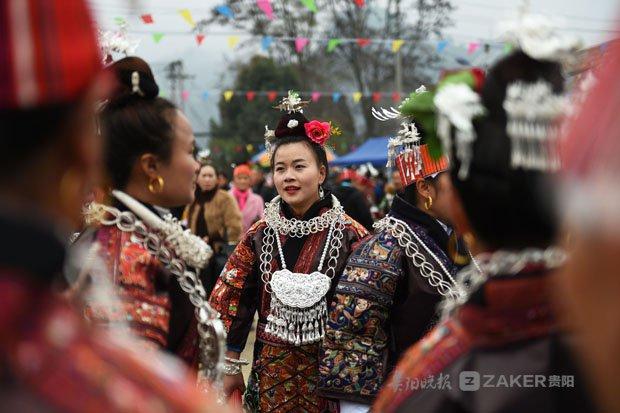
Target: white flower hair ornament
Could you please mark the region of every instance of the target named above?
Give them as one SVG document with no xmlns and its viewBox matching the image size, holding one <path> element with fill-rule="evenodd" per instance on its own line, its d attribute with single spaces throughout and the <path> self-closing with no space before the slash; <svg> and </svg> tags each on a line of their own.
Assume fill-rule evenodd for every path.
<svg viewBox="0 0 620 413">
<path fill-rule="evenodd" d="M 485 114 L 485 109 L 481 102 L 481 97 L 467 85 L 462 83 L 458 84 L 449 84 L 441 88 L 434 97 L 434 104 L 439 113 L 437 133 L 442 142 L 442 145 L 450 157 L 450 143 L 451 127 L 454 126 L 456 130 L 455 141 L 456 151 L 456 155 L 461 164 L 458 173 L 459 179 L 463 180 L 467 178 L 472 157 L 472 145 L 475 140 L 475 133 L 472 121 L 476 117 L 481 116 Z"/>
<path fill-rule="evenodd" d="M 292 119 L 288 121 L 287 126 L 290 129 L 292 129 L 298 126 L 299 124 L 298 120 Z"/>
<path fill-rule="evenodd" d="M 500 24 L 500 29 L 502 39 L 522 51 L 533 59 L 560 62 L 581 46 L 581 41 L 577 37 L 558 33 L 557 25 L 554 25 L 550 19 L 541 15 L 526 15 L 516 20 Z"/>
</svg>

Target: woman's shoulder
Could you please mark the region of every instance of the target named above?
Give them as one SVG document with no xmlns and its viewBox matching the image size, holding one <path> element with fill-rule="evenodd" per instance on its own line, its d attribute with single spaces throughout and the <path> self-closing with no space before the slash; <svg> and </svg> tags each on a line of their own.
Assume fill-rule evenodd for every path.
<svg viewBox="0 0 620 413">
<path fill-rule="evenodd" d="M 356 236 L 360 239 L 365 237 L 370 234 L 366 228 L 354 219 L 347 214 L 345 214 L 345 228 Z"/>
</svg>

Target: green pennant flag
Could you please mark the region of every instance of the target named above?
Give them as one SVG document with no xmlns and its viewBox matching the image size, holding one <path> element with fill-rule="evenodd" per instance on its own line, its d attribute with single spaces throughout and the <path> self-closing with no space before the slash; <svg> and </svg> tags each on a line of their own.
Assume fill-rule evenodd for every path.
<svg viewBox="0 0 620 413">
<path fill-rule="evenodd" d="M 509 43 L 505 43 L 504 46 L 503 50 L 505 54 L 507 54 L 511 52 L 513 48 L 513 46 Z"/>
<path fill-rule="evenodd" d="M 153 33 L 152 37 L 154 42 L 157 43 L 159 43 L 162 39 L 165 36 L 163 35 L 165 34 L 157 32 L 159 33 Z"/>
<path fill-rule="evenodd" d="M 122 25 L 126 24 L 126 20 L 122 17 L 116 17 L 115 16 L 114 21 L 117 25 Z"/>
<path fill-rule="evenodd" d="M 318 10 L 314 0 L 300 0 L 302 4 L 303 4 L 311 11 L 316 13 Z"/>
<path fill-rule="evenodd" d="M 337 46 L 341 44 L 344 41 L 341 39 L 329 39 L 327 49 L 328 52 L 333 52 Z"/>
</svg>

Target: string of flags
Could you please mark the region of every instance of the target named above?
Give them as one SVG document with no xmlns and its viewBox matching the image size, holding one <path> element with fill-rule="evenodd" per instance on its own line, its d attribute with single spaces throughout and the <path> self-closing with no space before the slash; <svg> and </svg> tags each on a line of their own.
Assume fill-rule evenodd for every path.
<svg viewBox="0 0 620 413">
<path fill-rule="evenodd" d="M 302 98 L 310 98 L 314 103 L 322 99 L 330 99 L 335 103 L 339 103 L 342 99 L 349 98 L 355 103 L 360 103 L 363 98 L 371 98 L 374 104 L 386 99 L 391 100 L 394 104 L 398 104 L 404 96 L 399 92 L 395 91 L 387 92 L 365 92 L 356 91 L 352 92 L 334 91 L 307 91 L 299 93 Z M 274 102 L 280 97 L 288 95 L 288 91 L 267 91 L 247 90 L 247 91 L 227 89 L 228 90 L 207 90 L 203 91 L 198 95 L 202 100 L 206 101 L 212 98 L 217 98 L 221 96 L 225 102 L 229 102 L 235 97 L 240 97 L 249 102 L 254 101 L 259 97 L 265 98 L 270 102 Z M 181 91 L 181 97 L 184 101 L 188 101 L 195 92 L 188 90 Z M 162 97 L 167 97 L 167 92 L 161 91 Z"/>
<path fill-rule="evenodd" d="M 415 40 L 401 39 L 355 38 L 318 38 L 275 36 L 262 36 L 261 41 L 261 47 L 265 52 L 276 42 L 292 42 L 297 53 L 302 53 L 311 43 L 324 44 L 328 53 L 332 53 L 340 46 L 346 44 L 354 44 L 362 48 L 372 45 L 388 45 L 394 53 L 398 53 L 405 44 L 415 42 Z M 226 36 L 228 45 L 232 50 L 239 44 L 242 36 L 233 34 L 209 33 L 204 33 L 204 26 L 197 23 L 189 9 L 180 9 L 178 12 L 183 21 L 188 25 L 191 31 L 185 32 L 167 32 L 157 31 L 151 32 L 129 31 L 133 33 L 150 34 L 154 43 L 159 44 L 167 35 L 193 35 L 197 45 L 201 46 L 207 37 L 218 36 Z M 492 48 L 507 50 L 508 45 L 500 42 L 493 42 L 477 40 L 466 42 L 455 42 L 445 39 L 435 41 L 435 48 L 438 53 L 443 53 L 450 45 L 465 49 L 467 53 L 471 55 L 482 49 L 488 52 Z M 256 5 L 265 15 L 270 20 L 274 20 L 276 17 L 270 0 L 255 0 Z M 230 6 L 223 4 L 214 8 L 217 13 L 232 20 L 236 17 Z M 147 13 L 140 16 L 141 22 L 146 25 L 152 25 L 156 23 L 153 14 Z M 312 12 L 318 12 L 315 0 L 298 0 Z M 365 6 L 365 0 L 354 0 L 355 4 L 360 8 Z M 126 24 L 125 18 L 119 17 L 115 19 L 118 24 Z M 249 35 L 253 38 L 257 37 Z"/>
<path fill-rule="evenodd" d="M 189 35 L 194 36 L 197 45 L 201 46 L 208 37 L 226 37 L 226 41 L 230 49 L 235 49 L 240 43 L 242 38 L 260 39 L 261 50 L 267 51 L 277 42 L 292 42 L 297 53 L 302 53 L 311 43 L 318 44 L 324 44 L 327 52 L 332 53 L 339 47 L 346 44 L 356 45 L 362 48 L 372 45 L 388 45 L 393 53 L 399 52 L 405 44 L 420 41 L 401 39 L 355 38 L 318 38 L 275 36 L 234 35 L 223 33 L 159 32 L 130 31 L 128 33 L 150 35 L 154 43 L 159 44 L 166 36 Z M 502 49 L 509 52 L 510 48 L 509 43 L 476 40 L 465 43 L 444 39 L 434 41 L 434 46 L 438 53 L 444 52 L 449 46 L 464 49 L 470 55 L 482 50 L 487 52 L 491 49 Z M 433 44 L 430 40 L 424 42 L 428 44 Z"/>
<path fill-rule="evenodd" d="M 269 20 L 274 20 L 276 17 L 271 0 L 255 0 L 254 2 L 258 8 Z M 232 8 L 225 4 L 215 6 L 214 10 L 219 14 L 232 20 L 235 18 L 235 14 Z M 183 19 L 193 28 L 197 25 L 196 24 L 189 9 L 180 9 L 179 13 Z M 308 10 L 314 13 L 318 13 L 318 9 L 315 0 L 299 0 Z M 152 14 L 147 13 L 140 16 L 144 24 L 154 24 L 154 19 Z M 359 8 L 363 8 L 365 5 L 365 0 L 352 0 Z"/>
</svg>

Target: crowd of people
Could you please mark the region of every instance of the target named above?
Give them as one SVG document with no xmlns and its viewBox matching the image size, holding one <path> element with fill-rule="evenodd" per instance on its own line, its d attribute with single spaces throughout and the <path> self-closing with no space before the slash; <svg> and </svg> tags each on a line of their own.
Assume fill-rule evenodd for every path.
<svg viewBox="0 0 620 413">
<path fill-rule="evenodd" d="M 614 179 L 620 165 L 618 127 L 620 51 L 614 44 L 587 82 L 575 78 L 570 91 L 560 63 L 575 50 L 544 19 L 524 16 L 512 34 L 513 50 L 485 71 L 475 68 L 447 73 L 433 89 L 419 88 L 401 103 L 387 149 L 390 178 L 368 169 L 330 171 L 325 146 L 334 137 L 330 122 L 306 117 L 308 102 L 292 91 L 278 105 L 282 118 L 264 133 L 271 164 L 268 173 L 244 164 L 232 169 L 232 184 L 209 160 L 197 160 L 192 126 L 181 110 L 163 97 L 147 61 L 129 56 L 103 66 L 94 26 L 84 0 L 0 1 L 0 231 L 4 236 L 0 256 L 0 411 L 75 412 L 410 412 L 620 412 L 618 323 L 620 284 L 617 277 L 620 225 L 618 186 Z M 240 358 L 257 318 L 251 362 Z M 33 15 L 46 24 L 27 25 Z M 250 362 L 247 381 L 241 368 Z"/>
</svg>

